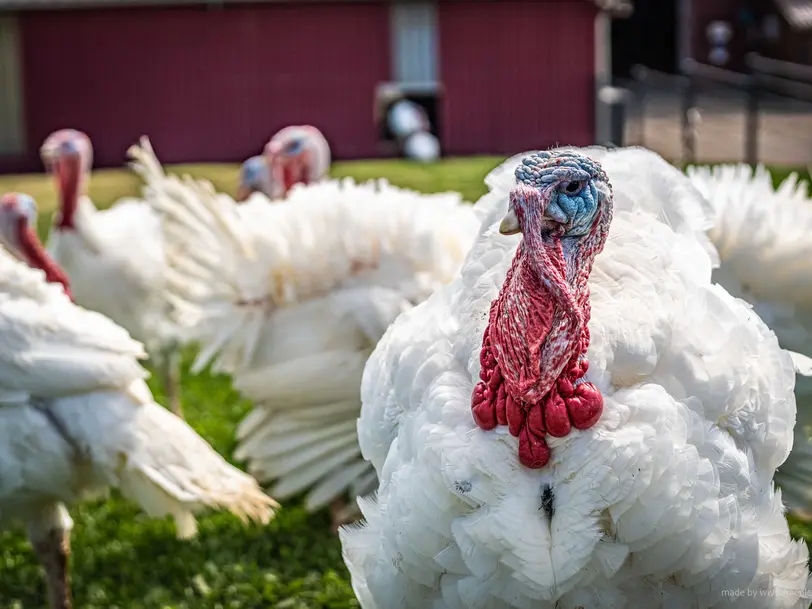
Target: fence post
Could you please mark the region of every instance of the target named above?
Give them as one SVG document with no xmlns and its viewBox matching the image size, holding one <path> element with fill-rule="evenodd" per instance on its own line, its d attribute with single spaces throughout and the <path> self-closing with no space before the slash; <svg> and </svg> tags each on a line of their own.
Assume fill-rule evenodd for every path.
<svg viewBox="0 0 812 609">
<path fill-rule="evenodd" d="M 633 78 L 637 84 L 635 88 L 635 95 L 637 102 L 637 142 L 639 146 L 645 147 L 645 112 L 648 89 L 648 70 L 645 66 L 637 64 L 633 66 L 631 72 Z"/>
<path fill-rule="evenodd" d="M 693 111 L 696 104 L 696 85 L 694 75 L 688 72 L 683 78 L 682 89 L 682 127 L 681 131 L 683 152 L 682 153 L 682 160 L 684 165 L 694 163 L 696 152 L 696 135 L 694 122 L 692 119 Z"/>
<path fill-rule="evenodd" d="M 745 127 L 745 161 L 753 167 L 758 163 L 759 141 L 759 107 L 761 92 L 761 80 L 756 61 L 754 61 L 756 54 L 752 53 L 747 56 L 747 63 L 750 73 L 747 90 L 747 105 Z"/>
</svg>

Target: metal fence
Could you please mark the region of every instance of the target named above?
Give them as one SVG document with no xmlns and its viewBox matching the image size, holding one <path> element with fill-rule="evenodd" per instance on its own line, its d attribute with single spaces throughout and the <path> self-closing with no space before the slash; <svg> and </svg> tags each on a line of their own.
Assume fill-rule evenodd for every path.
<svg viewBox="0 0 812 609">
<path fill-rule="evenodd" d="M 744 161 L 753 164 L 759 162 L 789 166 L 806 166 L 812 162 L 812 67 L 767 58 L 754 54 L 747 57 L 748 72 L 736 72 L 690 60 L 685 62 L 680 75 L 665 74 L 638 65 L 633 70 L 633 79 L 629 86 L 633 93 L 625 137 L 626 143 L 647 146 L 671 160 L 684 163 Z"/>
</svg>

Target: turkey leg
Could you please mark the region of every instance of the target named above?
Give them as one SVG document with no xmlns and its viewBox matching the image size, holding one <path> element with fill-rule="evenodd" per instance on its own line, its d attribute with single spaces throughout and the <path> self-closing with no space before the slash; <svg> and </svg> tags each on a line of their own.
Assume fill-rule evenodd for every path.
<svg viewBox="0 0 812 609">
<path fill-rule="evenodd" d="M 29 536 L 34 550 L 45 572 L 50 609 L 72 609 L 73 605 L 71 597 L 69 574 L 70 540 L 70 532 L 73 523 L 63 506 L 51 506 L 38 515 L 39 517 L 29 523 Z"/>
<path fill-rule="evenodd" d="M 346 498 L 342 496 L 337 498 L 330 504 L 331 526 L 333 532 L 337 533 L 340 527 L 354 522 L 359 519 L 362 515 L 356 501 L 347 502 Z"/>
<path fill-rule="evenodd" d="M 164 383 L 164 388 L 171 412 L 182 419 L 184 418 L 180 396 L 181 392 L 180 387 L 180 354 L 174 345 L 169 345 L 163 349 L 161 353 L 162 365 L 162 375 Z"/>
</svg>

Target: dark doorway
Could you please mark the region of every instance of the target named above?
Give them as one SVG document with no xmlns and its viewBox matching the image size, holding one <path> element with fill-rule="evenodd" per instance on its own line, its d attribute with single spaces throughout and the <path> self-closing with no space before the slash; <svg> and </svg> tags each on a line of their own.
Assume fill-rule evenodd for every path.
<svg viewBox="0 0 812 609">
<path fill-rule="evenodd" d="M 677 68 L 678 23 L 677 0 L 635 0 L 633 14 L 625 19 L 615 19 L 612 23 L 612 68 L 614 76 L 628 77 L 632 66 L 640 64 L 659 71 L 674 73 Z"/>
</svg>

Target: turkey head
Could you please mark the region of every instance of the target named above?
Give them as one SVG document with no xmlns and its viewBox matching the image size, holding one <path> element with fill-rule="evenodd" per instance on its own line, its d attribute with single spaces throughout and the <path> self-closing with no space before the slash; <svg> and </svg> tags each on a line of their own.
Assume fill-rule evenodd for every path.
<svg viewBox="0 0 812 609">
<path fill-rule="evenodd" d="M 606 174 L 597 162 L 571 151 L 543 151 L 526 156 L 515 172 L 516 184 L 510 192 L 509 207 L 499 229 L 502 234 L 522 234 L 522 239 L 497 299 L 492 303 L 480 355 L 481 373 L 472 398 L 473 416 L 478 426 L 486 431 L 505 424 L 512 435 L 519 438 L 519 457 L 522 464 L 531 468 L 542 468 L 549 461 L 550 451 L 544 436 L 565 437 L 573 428 L 586 430 L 597 422 L 603 410 L 603 399 L 596 386 L 584 380 L 588 365 L 585 355 L 589 344 L 588 324 L 590 317 L 588 279 L 595 257 L 603 248 L 612 216 L 612 191 Z"/>
<path fill-rule="evenodd" d="M 325 159 L 321 158 L 327 145 L 324 137 L 319 130 L 311 126 L 290 126 L 279 131 L 268 143 L 265 148 L 265 155 L 271 178 L 273 182 L 280 185 L 281 196 L 285 196 L 296 183 L 308 184 L 318 181 L 323 177 Z"/>
<path fill-rule="evenodd" d="M 47 253 L 35 230 L 37 218 L 37 209 L 35 200 L 28 195 L 20 193 L 8 193 L 0 197 L 0 241 L 13 255 L 33 268 L 41 269 L 44 273 L 48 282 L 61 284 L 67 296 L 72 298 L 67 277 L 60 267 Z"/>
<path fill-rule="evenodd" d="M 79 196 L 84 193 L 92 163 L 93 150 L 91 142 L 87 135 L 74 129 L 62 129 L 51 134 L 45 141 L 41 147 L 40 152 L 44 166 L 55 178 L 60 200 L 60 207 L 57 225 L 58 229 L 63 230 L 74 229 L 73 222 Z"/>
<path fill-rule="evenodd" d="M 264 194 L 270 198 L 273 196 L 273 185 L 271 181 L 270 171 L 263 156 L 254 156 L 245 161 L 241 167 L 240 176 L 240 181 L 237 192 L 236 201 L 243 202 L 251 196 L 255 191 Z"/>
</svg>

